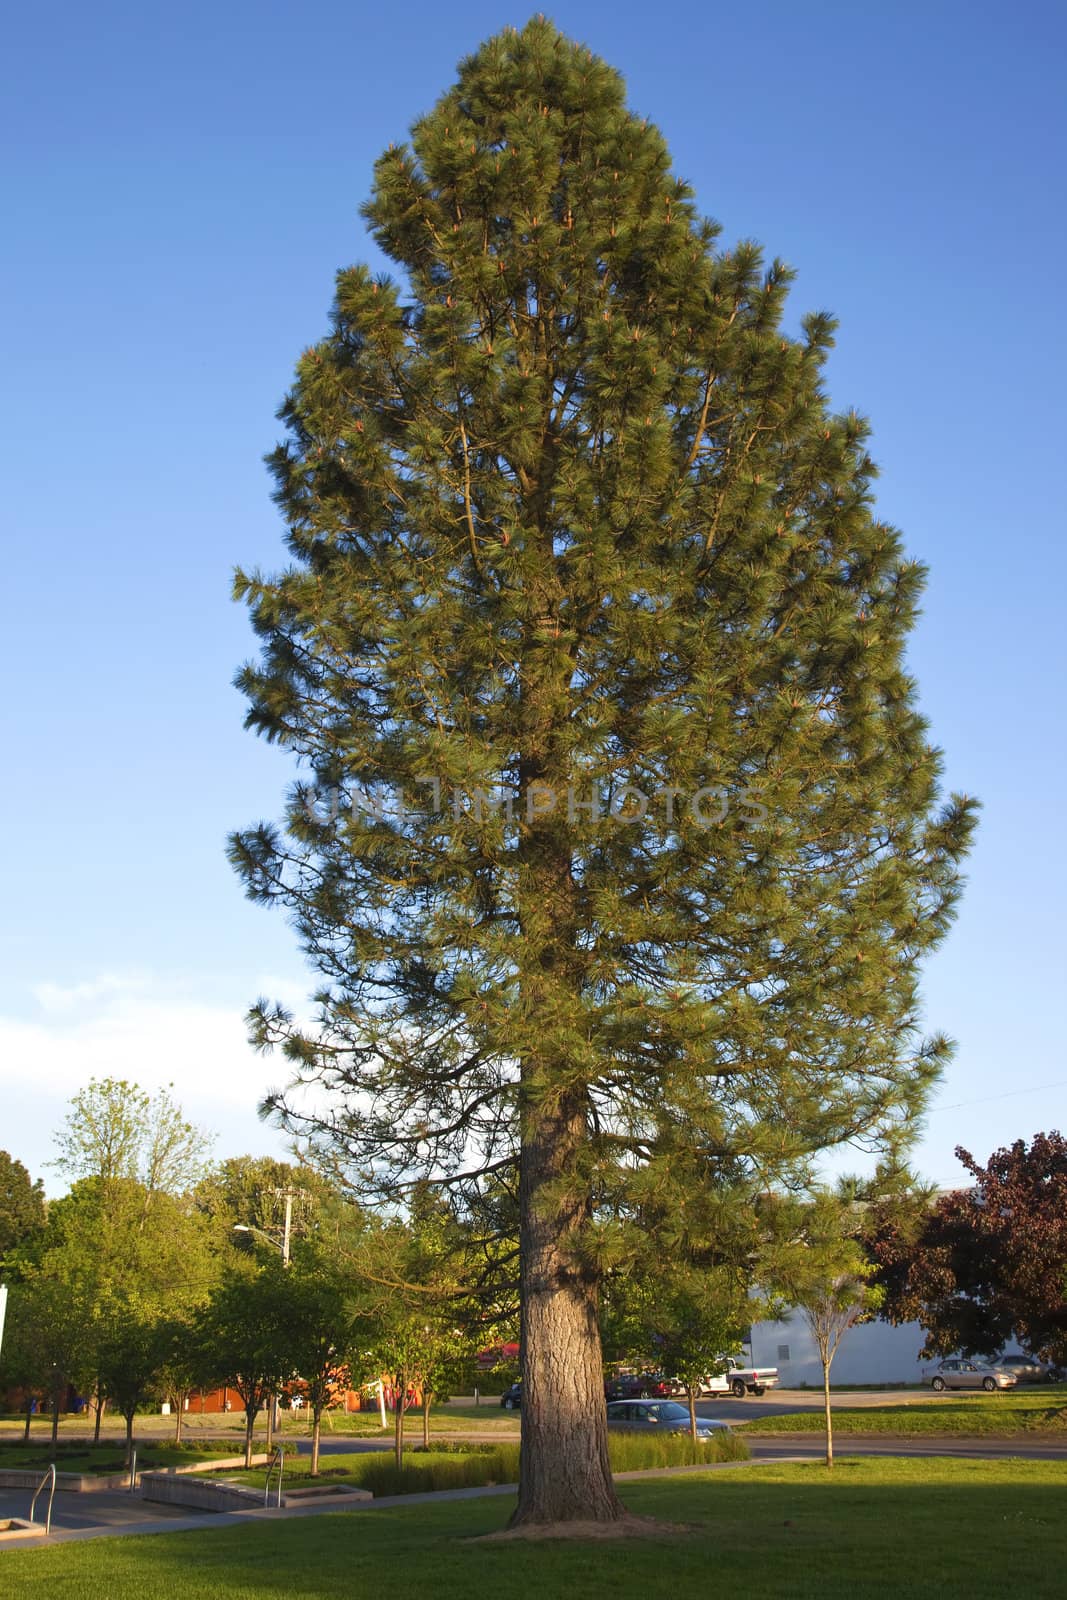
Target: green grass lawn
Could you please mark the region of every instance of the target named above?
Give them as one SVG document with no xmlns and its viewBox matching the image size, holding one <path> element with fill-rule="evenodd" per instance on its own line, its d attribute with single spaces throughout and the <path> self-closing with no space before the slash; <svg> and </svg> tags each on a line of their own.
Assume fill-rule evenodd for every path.
<svg viewBox="0 0 1067 1600">
<path fill-rule="evenodd" d="M 33 1441 L 29 1446 L 0 1444 L 0 1469 L 46 1469 L 54 1458 L 58 1472 L 113 1474 L 125 1469 L 125 1454 L 121 1442 L 112 1439 L 96 1447 L 81 1441 L 61 1441 L 54 1453 L 48 1440 Z M 221 1456 L 229 1457 L 240 1453 L 232 1441 L 213 1441 L 207 1440 L 181 1447 L 155 1442 L 149 1443 L 135 1442 L 138 1470 L 151 1470 L 191 1464 Z"/>
<path fill-rule="evenodd" d="M 857 1408 L 833 1407 L 834 1434 L 1005 1435 L 1019 1433 L 1067 1433 L 1067 1385 L 992 1393 L 954 1393 L 930 1402 Z M 810 1411 L 785 1415 L 758 1417 L 734 1424 L 746 1434 L 773 1434 L 821 1431 L 822 1411 Z"/>
<path fill-rule="evenodd" d="M 586 1600 L 707 1600 L 709 1593 L 758 1600 L 850 1600 L 862 1597 L 938 1596 L 940 1600 L 995 1600 L 1014 1592 L 1035 1600 L 1062 1596 L 1067 1550 L 1067 1464 L 963 1461 L 842 1460 L 831 1475 L 818 1465 L 773 1466 L 624 1484 L 621 1491 L 630 1510 L 692 1529 L 641 1541 L 476 1543 L 473 1537 L 503 1527 L 512 1503 L 503 1497 L 309 1518 L 182 1534 L 97 1541 L 0 1555 L 5 1600 L 74 1596 L 86 1600 L 325 1600 L 427 1600 L 551 1600 L 567 1594 Z"/>
<path fill-rule="evenodd" d="M 518 1435 L 518 1413 L 506 1411 L 500 1407 L 498 1399 L 492 1399 L 478 1406 L 446 1404 L 432 1407 L 429 1422 L 430 1432 L 451 1432 L 480 1431 Z M 383 1433 L 377 1409 L 364 1412 L 334 1415 L 323 1419 L 323 1436 L 379 1436 Z M 305 1418 L 283 1413 L 282 1436 L 309 1436 L 311 1426 Z M 421 1435 L 423 1423 L 421 1409 L 411 1409 L 405 1416 L 405 1433 Z M 391 1434 L 394 1420 L 391 1412 L 387 1412 L 387 1432 Z"/>
<path fill-rule="evenodd" d="M 431 1408 L 430 1433 L 485 1432 L 518 1438 L 519 1424 L 517 1413 L 503 1411 L 495 1397 L 478 1406 L 445 1404 Z M 382 1430 L 378 1410 L 356 1413 L 332 1413 L 323 1418 L 322 1437 L 392 1437 L 393 1417 L 389 1412 L 386 1430 Z M 231 1442 L 228 1449 L 243 1448 L 244 1418 L 240 1411 L 226 1414 L 187 1414 L 184 1424 L 186 1441 L 196 1441 L 204 1432 L 224 1435 Z M 173 1419 L 156 1415 L 144 1415 L 137 1417 L 135 1429 L 139 1450 L 147 1439 L 154 1445 L 169 1442 L 173 1434 Z M 63 1416 L 60 1422 L 60 1442 L 76 1441 L 87 1448 L 92 1432 L 92 1422 L 83 1417 Z M 310 1438 L 311 1426 L 306 1415 L 282 1410 L 280 1434 L 283 1439 Z M 11 1417 L 0 1420 L 0 1445 L 21 1445 L 25 1420 Z M 30 1443 L 31 1448 L 49 1449 L 51 1432 L 50 1417 L 34 1418 Z M 410 1410 L 405 1417 L 405 1435 L 412 1439 L 422 1438 L 422 1411 Z M 122 1420 L 109 1416 L 104 1421 L 104 1438 L 111 1445 L 123 1434 Z M 265 1416 L 261 1415 L 256 1424 L 256 1450 L 265 1447 Z"/>
</svg>

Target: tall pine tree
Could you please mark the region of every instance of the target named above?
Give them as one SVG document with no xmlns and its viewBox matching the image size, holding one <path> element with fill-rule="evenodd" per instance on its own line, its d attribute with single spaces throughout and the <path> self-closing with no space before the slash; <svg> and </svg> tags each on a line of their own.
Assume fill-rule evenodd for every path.
<svg viewBox="0 0 1067 1600">
<path fill-rule="evenodd" d="M 354 267 L 339 274 L 331 333 L 304 354 L 282 413 L 289 436 L 271 457 L 293 562 L 279 576 L 237 575 L 263 654 L 239 674 L 251 726 L 304 764 L 281 828 L 264 824 L 233 836 L 230 853 L 251 897 L 286 908 L 322 981 L 313 1026 L 263 1002 L 253 1014 L 257 1042 L 281 1048 L 317 1100 L 281 1090 L 266 1103 L 365 1190 L 395 1194 L 426 1173 L 477 1203 L 480 1185 L 517 1179 L 520 1202 L 524 1423 L 518 1522 L 618 1516 L 607 1456 L 597 1309 L 598 1273 L 649 1215 L 682 1247 L 691 1192 L 724 1173 L 760 1185 L 841 1140 L 893 1145 L 913 1120 L 948 1048 L 918 1032 L 917 964 L 948 927 L 973 816 L 970 802 L 939 800 L 938 769 L 902 658 L 924 574 L 873 512 L 866 423 L 829 412 L 821 381 L 834 322 L 811 314 L 796 338 L 781 328 L 790 271 L 749 244 L 721 251 L 655 129 L 627 110 L 620 76 L 540 19 L 491 39 L 461 65 L 457 85 L 378 163 L 366 217 L 400 282 Z"/>
</svg>

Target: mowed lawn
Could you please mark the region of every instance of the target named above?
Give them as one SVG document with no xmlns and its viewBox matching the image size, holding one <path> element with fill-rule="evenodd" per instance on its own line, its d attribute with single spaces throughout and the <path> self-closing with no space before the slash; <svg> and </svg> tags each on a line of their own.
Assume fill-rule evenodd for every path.
<svg viewBox="0 0 1067 1600">
<path fill-rule="evenodd" d="M 511 1507 L 510 1496 L 430 1503 L 344 1515 L 333 1514 L 192 1533 L 96 1541 L 0 1555 L 0 1592 L 7 1597 L 79 1596 L 79 1600 L 282 1600 L 427 1600 L 550 1600 L 567 1594 L 582 1600 L 706 1599 L 710 1593 L 752 1600 L 854 1600 L 858 1596 L 1002 1597 L 1006 1593 L 1061 1597 L 1067 1565 L 1067 1463 L 842 1459 L 831 1475 L 821 1465 L 741 1467 L 713 1473 L 626 1483 L 620 1489 L 631 1510 L 690 1528 L 627 1541 L 477 1543 L 475 1537 L 503 1527 Z"/>
<path fill-rule="evenodd" d="M 1067 1385 L 991 1393 L 952 1393 L 928 1402 L 851 1408 L 833 1406 L 834 1434 L 906 1434 L 986 1436 L 1020 1433 L 1067 1434 Z M 821 1431 L 823 1424 L 821 1410 L 759 1417 L 732 1424 L 743 1434 L 771 1434 Z"/>
<path fill-rule="evenodd" d="M 64 1441 L 54 1453 L 49 1445 L 33 1444 L 29 1446 L 0 1444 L 0 1469 L 44 1471 L 53 1460 L 59 1472 L 112 1475 L 126 1470 L 124 1447 L 116 1441 L 109 1441 L 96 1447 Z M 182 1447 L 168 1446 L 157 1441 L 140 1443 L 135 1441 L 138 1470 L 162 1469 L 209 1461 L 217 1457 L 231 1458 L 243 1454 L 233 1442 L 204 1441 Z"/>
</svg>

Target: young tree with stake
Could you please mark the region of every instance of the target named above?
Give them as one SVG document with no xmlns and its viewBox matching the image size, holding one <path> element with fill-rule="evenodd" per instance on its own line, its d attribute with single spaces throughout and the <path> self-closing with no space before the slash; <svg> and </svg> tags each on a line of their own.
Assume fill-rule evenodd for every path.
<svg viewBox="0 0 1067 1600">
<path fill-rule="evenodd" d="M 597 1307 L 604 1230 L 623 1228 L 650 1193 L 665 1216 L 732 1162 L 757 1189 L 842 1140 L 892 1146 L 905 1136 L 949 1050 L 919 1033 L 918 966 L 950 922 L 974 808 L 939 796 L 939 769 L 903 661 L 924 574 L 873 510 L 865 421 L 829 411 L 822 380 L 834 322 L 814 313 L 796 338 L 781 329 L 790 271 L 747 244 L 721 251 L 655 129 L 629 111 L 618 74 L 542 20 L 496 35 L 461 65 L 457 83 L 377 165 L 366 217 L 401 284 L 356 267 L 339 274 L 332 331 L 302 356 L 272 463 L 292 562 L 279 576 L 237 575 L 263 654 L 239 674 L 252 729 L 285 745 L 305 768 L 281 828 L 264 823 L 233 836 L 230 853 L 251 897 L 286 909 L 322 979 L 313 1026 L 264 1001 L 253 1012 L 257 1043 L 284 1049 L 296 1079 L 328 1090 L 330 1109 L 282 1089 L 265 1104 L 356 1188 L 395 1197 L 426 1175 L 476 1209 L 485 1181 L 518 1181 L 524 1410 L 519 1522 L 619 1517 L 607 1451 Z"/>
</svg>

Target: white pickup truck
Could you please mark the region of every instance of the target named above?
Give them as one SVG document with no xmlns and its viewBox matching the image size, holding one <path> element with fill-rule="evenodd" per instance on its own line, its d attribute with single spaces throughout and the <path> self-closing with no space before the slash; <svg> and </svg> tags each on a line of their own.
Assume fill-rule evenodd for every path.
<svg viewBox="0 0 1067 1600">
<path fill-rule="evenodd" d="M 704 1378 L 700 1385 L 700 1395 L 718 1395 L 731 1393 L 740 1399 L 749 1393 L 758 1396 L 779 1384 L 778 1368 L 771 1367 L 747 1367 L 730 1357 L 726 1371 Z"/>
</svg>

